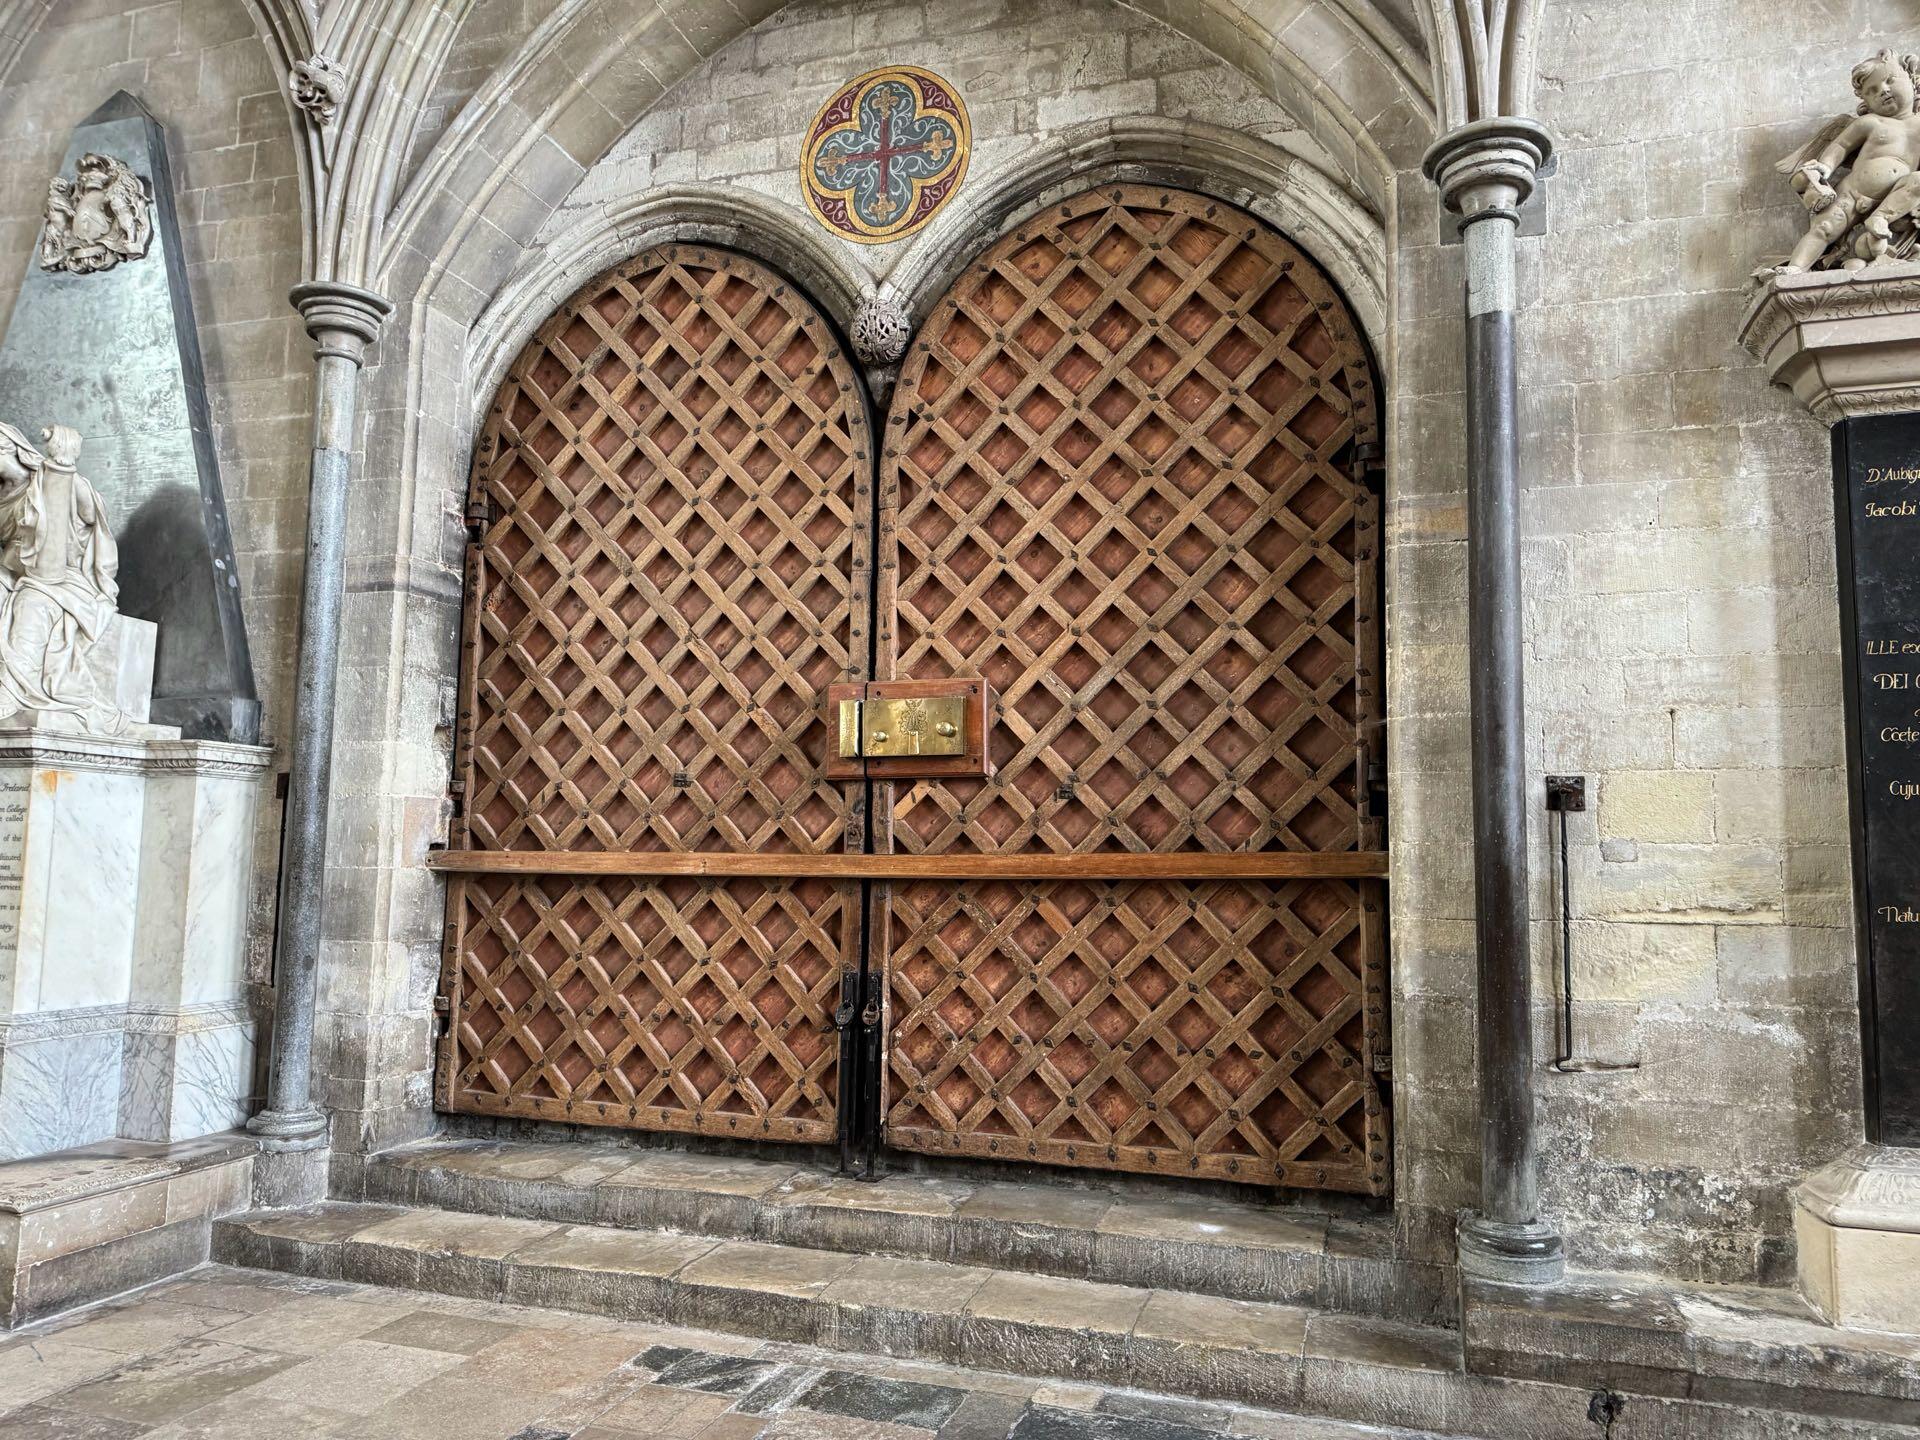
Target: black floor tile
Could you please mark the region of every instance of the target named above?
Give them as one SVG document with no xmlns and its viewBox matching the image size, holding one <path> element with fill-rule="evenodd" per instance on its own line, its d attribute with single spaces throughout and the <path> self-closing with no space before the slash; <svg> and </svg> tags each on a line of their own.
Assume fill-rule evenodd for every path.
<svg viewBox="0 0 1920 1440">
<path fill-rule="evenodd" d="M 769 1362 L 731 1355 L 695 1352 L 671 1363 L 656 1376 L 655 1383 L 665 1386 L 722 1395 L 743 1395 L 771 1378 L 780 1367 Z"/>
<path fill-rule="evenodd" d="M 785 1408 L 801 1392 L 821 1377 L 824 1372 L 817 1368 L 784 1364 L 778 1366 L 765 1378 L 744 1394 L 734 1407 L 737 1412 L 759 1415 L 774 1413 Z"/>
<path fill-rule="evenodd" d="M 938 1430 L 956 1414 L 968 1392 L 952 1388 L 831 1370 L 823 1375 L 794 1402 L 801 1408 L 853 1418 Z"/>
<path fill-rule="evenodd" d="M 1119 1415 L 1097 1411 L 1067 1410 L 1035 1405 L 1029 1408 L 1012 1431 L 1011 1440 L 1212 1440 L 1219 1431 L 1161 1419 Z"/>
<path fill-rule="evenodd" d="M 659 1372 L 676 1362 L 696 1354 L 706 1354 L 684 1347 L 657 1345 L 645 1350 L 628 1362 L 631 1367 Z"/>
</svg>

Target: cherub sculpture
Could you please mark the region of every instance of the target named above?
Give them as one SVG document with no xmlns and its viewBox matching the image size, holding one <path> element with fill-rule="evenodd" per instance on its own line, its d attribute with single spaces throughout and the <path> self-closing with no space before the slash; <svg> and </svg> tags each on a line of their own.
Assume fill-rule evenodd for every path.
<svg viewBox="0 0 1920 1440">
<path fill-rule="evenodd" d="M 60 177 L 50 181 L 40 251 L 43 269 L 88 275 L 109 269 L 123 261 L 145 257 L 152 239 L 152 198 L 148 183 L 119 159 L 91 152 L 81 158 L 73 181 Z"/>
<path fill-rule="evenodd" d="M 1884 48 L 1855 67 L 1850 78 L 1859 103 L 1855 114 L 1835 116 L 1804 146 L 1778 163 L 1812 217 L 1808 230 L 1776 273 L 1838 267 L 1855 269 L 1882 259 L 1903 257 L 1915 248 L 1915 213 L 1920 210 L 1920 78 L 1920 56 L 1897 57 Z"/>
<path fill-rule="evenodd" d="M 76 469 L 81 437 L 69 427 L 53 426 L 43 430 L 44 455 L 14 427 L 0 421 L 0 725 L 27 723 L 44 716 L 95 734 L 120 734 L 129 717 L 108 698 L 100 695 L 86 656 L 117 614 L 117 550 L 98 491 Z"/>
</svg>

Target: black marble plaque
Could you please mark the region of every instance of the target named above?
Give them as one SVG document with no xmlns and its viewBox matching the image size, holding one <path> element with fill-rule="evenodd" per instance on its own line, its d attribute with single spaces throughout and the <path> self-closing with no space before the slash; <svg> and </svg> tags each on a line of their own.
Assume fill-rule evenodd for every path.
<svg viewBox="0 0 1920 1440">
<path fill-rule="evenodd" d="M 1833 430 L 1838 552 L 1845 664 L 1856 914 L 1860 953 L 1868 1138 L 1887 1145 L 1920 1146 L 1920 413 L 1845 420 Z"/>
</svg>

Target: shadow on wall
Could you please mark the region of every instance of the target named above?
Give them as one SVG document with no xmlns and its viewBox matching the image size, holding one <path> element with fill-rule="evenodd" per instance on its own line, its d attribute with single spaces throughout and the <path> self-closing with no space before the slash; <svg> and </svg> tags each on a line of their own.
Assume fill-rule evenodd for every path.
<svg viewBox="0 0 1920 1440">
<path fill-rule="evenodd" d="M 159 628 L 155 665 L 155 692 L 159 695 L 199 694 L 218 688 L 229 668 L 217 621 L 218 604 L 212 567 L 178 562 L 180 558 L 206 549 L 200 494 L 193 486 L 171 485 L 150 496 L 126 521 L 119 540 L 121 558 L 119 607 L 123 614 L 156 622 Z"/>
</svg>

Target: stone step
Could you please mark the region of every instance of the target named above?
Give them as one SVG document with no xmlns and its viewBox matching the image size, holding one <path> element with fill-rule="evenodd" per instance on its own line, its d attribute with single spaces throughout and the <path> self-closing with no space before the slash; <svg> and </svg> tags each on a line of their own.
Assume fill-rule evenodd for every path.
<svg viewBox="0 0 1920 1440">
<path fill-rule="evenodd" d="M 1433 1324 L 1451 1324 L 1457 1310 L 1454 1268 L 1399 1255 L 1391 1216 L 1356 1219 L 1189 1195 L 1145 1194 L 1091 1184 L 963 1180 L 909 1173 L 867 1183 L 791 1162 L 599 1144 L 467 1140 L 429 1140 L 370 1157 L 360 1198 L 373 1202 L 688 1234 L 1042 1274 Z"/>
<path fill-rule="evenodd" d="M 337 1201 L 300 1211 L 261 1211 L 216 1222 L 213 1257 L 226 1264 L 740 1334 L 837 1350 L 1110 1385 L 1382 1426 L 1404 1426 L 1496 1440 L 1561 1440 L 1603 1433 L 1588 1417 L 1594 1395 L 1584 1386 L 1467 1373 L 1459 1331 L 1259 1302 L 935 1262 L 661 1232 Z M 1872 1419 L 1791 1413 L 1671 1396 L 1630 1396 L 1606 1433 L 1613 1440 L 1711 1436 L 1711 1440 L 1889 1440 L 1920 1435 L 1889 1412 Z"/>
<path fill-rule="evenodd" d="M 114 1139 L 0 1165 L 0 1333 L 193 1268 L 208 1259 L 211 1219 L 248 1207 L 258 1142 L 241 1132 L 226 1132 L 192 1140 L 167 1142 Z"/>
</svg>

